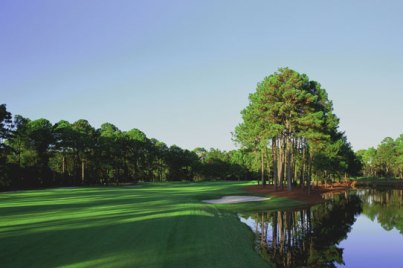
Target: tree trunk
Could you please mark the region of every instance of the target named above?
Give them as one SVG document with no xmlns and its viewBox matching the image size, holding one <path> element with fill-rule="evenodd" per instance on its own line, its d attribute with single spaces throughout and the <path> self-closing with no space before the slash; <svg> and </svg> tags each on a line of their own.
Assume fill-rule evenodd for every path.
<svg viewBox="0 0 403 268">
<path fill-rule="evenodd" d="M 277 141 L 279 142 L 278 147 L 279 154 L 278 165 L 278 179 L 280 186 L 281 190 L 284 190 L 284 143 L 282 138 L 281 138 Z"/>
<path fill-rule="evenodd" d="M 306 148 L 305 144 L 303 144 L 302 153 L 301 169 L 300 186 L 303 191 L 304 188 L 305 179 L 306 159 Z"/>
<path fill-rule="evenodd" d="M 65 158 L 63 155 L 62 160 L 62 173 L 64 178 L 65 173 L 65 169 L 66 163 L 65 162 Z"/>
<path fill-rule="evenodd" d="M 267 180 L 267 184 L 270 184 L 270 178 L 271 170 L 269 158 L 269 154 L 267 148 L 267 146 L 265 146 L 264 149 L 266 160 L 266 168 Z"/>
<path fill-rule="evenodd" d="M 272 152 L 273 170 L 273 178 L 274 190 L 277 191 L 278 180 L 277 169 L 277 143 L 276 138 L 273 138 L 272 141 Z"/>
<path fill-rule="evenodd" d="M 254 151 L 256 162 L 260 161 L 259 160 L 259 153 L 257 149 L 254 150 Z M 258 177 L 257 181 L 258 187 L 260 185 L 261 179 L 262 178 L 259 179 Z M 258 170 L 257 171 L 258 173 Z"/>
<path fill-rule="evenodd" d="M 292 144 L 293 144 L 291 154 L 292 172 L 292 183 L 296 183 L 298 178 L 297 160 L 296 156 L 298 153 L 298 139 L 292 139 Z"/>
<path fill-rule="evenodd" d="M 283 190 L 282 179 L 282 159 L 281 146 L 281 142 L 279 138 L 278 142 L 277 153 L 278 158 L 277 165 L 277 172 L 278 178 L 277 178 L 280 189 Z"/>
<path fill-rule="evenodd" d="M 266 181 L 265 183 L 264 170 L 264 152 L 262 147 L 261 152 L 261 181 L 262 187 L 265 187 Z"/>
<path fill-rule="evenodd" d="M 286 168 L 287 186 L 287 191 L 292 191 L 292 178 L 291 161 L 291 151 L 292 147 L 291 138 L 289 137 L 287 137 L 286 150 Z"/>
<path fill-rule="evenodd" d="M 85 176 L 85 160 L 82 160 L 81 167 L 81 174 L 82 184 L 84 184 Z"/>
<path fill-rule="evenodd" d="M 311 182 L 312 170 L 312 166 L 313 158 L 311 154 L 309 157 L 309 164 L 308 162 L 309 167 L 309 171 L 308 174 L 309 172 L 307 179 L 307 191 L 308 195 L 310 194 L 311 190 Z"/>
</svg>

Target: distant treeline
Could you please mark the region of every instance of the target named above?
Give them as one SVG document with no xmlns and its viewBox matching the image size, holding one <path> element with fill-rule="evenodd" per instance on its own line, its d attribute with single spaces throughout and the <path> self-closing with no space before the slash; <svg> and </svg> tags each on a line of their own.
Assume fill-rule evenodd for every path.
<svg viewBox="0 0 403 268">
<path fill-rule="evenodd" d="M 46 119 L 31 120 L 19 115 L 13 117 L 4 104 L 0 108 L 0 188 L 14 189 L 69 185 L 122 183 L 144 181 L 167 181 L 221 179 L 227 180 L 254 179 L 258 177 L 255 156 L 251 153 L 243 150 L 223 151 L 212 149 L 197 148 L 192 151 L 186 150 L 174 145 L 169 147 L 164 143 L 155 139 L 146 137 L 144 133 L 137 129 L 122 131 L 110 123 L 104 123 L 98 130 L 91 126 L 88 121 L 82 119 L 72 123 L 62 120 L 53 125 Z"/>
<path fill-rule="evenodd" d="M 365 150 L 361 150 L 357 151 L 357 155 L 363 164 L 363 168 L 362 171 L 364 176 L 369 177 L 396 177 L 403 178 L 403 133 L 398 138 L 394 139 L 390 137 L 385 138 L 376 148 L 372 147 Z"/>
</svg>

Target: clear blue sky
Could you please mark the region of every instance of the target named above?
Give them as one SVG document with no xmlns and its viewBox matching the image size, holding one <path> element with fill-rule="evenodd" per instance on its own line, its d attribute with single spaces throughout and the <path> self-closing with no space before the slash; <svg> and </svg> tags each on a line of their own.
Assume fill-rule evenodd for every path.
<svg viewBox="0 0 403 268">
<path fill-rule="evenodd" d="M 267 1 L 102 1 L 96 0 L 36 1 L 2 0 L 0 6 L 0 103 L 6 103 L 9 111 L 34 119 L 47 118 L 53 123 L 65 118 L 72 122 L 82 117 L 98 128 L 104 122 L 111 122 L 122 130 L 137 128 L 154 138 L 189 149 L 199 146 L 226 149 L 234 148 L 230 133 L 241 120 L 240 112 L 248 103 L 248 94 L 254 91 L 257 83 L 280 67 L 286 66 L 304 73 L 327 89 L 341 124 L 354 148 L 359 149 L 377 145 L 386 136 L 396 137 L 403 132 L 403 1 L 322 1 Z"/>
</svg>

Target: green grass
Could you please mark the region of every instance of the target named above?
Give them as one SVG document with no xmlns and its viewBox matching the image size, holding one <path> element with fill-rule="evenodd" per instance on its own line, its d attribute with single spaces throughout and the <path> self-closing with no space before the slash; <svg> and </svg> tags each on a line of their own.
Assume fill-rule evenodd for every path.
<svg viewBox="0 0 403 268">
<path fill-rule="evenodd" d="M 209 182 L 211 183 L 178 183 L 144 184 L 137 187 L 98 187 L 66 188 L 0 193 L 0 267 L 143 267 L 270 267 L 254 250 L 253 233 L 237 219 L 236 212 L 260 209 L 268 209 L 283 206 L 296 206 L 298 202 L 286 199 L 276 198 L 262 202 L 255 202 L 233 205 L 213 205 L 202 203 L 201 200 L 219 197 L 230 194 L 247 194 L 240 189 L 247 183 Z"/>
</svg>

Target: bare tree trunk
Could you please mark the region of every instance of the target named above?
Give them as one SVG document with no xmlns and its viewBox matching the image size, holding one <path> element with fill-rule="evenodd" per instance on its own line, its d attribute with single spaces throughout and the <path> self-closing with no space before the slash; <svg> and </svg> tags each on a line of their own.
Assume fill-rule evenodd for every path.
<svg viewBox="0 0 403 268">
<path fill-rule="evenodd" d="M 286 158 L 286 147 L 285 149 L 286 144 L 284 139 L 282 140 L 281 157 L 281 174 L 280 172 L 281 178 L 281 189 L 284 190 L 285 176 L 285 171 L 286 173 L 285 167 L 286 169 L 286 162 L 285 164 Z"/>
<path fill-rule="evenodd" d="M 291 154 L 292 172 L 292 182 L 295 183 L 297 182 L 298 175 L 297 162 L 298 148 L 298 139 L 294 138 L 293 140 L 292 138 L 292 144 L 293 144 Z"/>
<path fill-rule="evenodd" d="M 62 160 L 62 173 L 64 177 L 65 171 L 65 158 L 63 155 Z"/>
<path fill-rule="evenodd" d="M 291 138 L 289 137 L 287 137 L 286 148 L 286 168 L 287 186 L 287 191 L 292 191 L 292 178 L 291 161 L 291 145 L 292 147 Z"/>
<path fill-rule="evenodd" d="M 302 155 L 301 172 L 300 183 L 301 189 L 304 189 L 305 178 L 306 166 L 306 147 L 304 143 L 303 146 L 302 151 Z"/>
<path fill-rule="evenodd" d="M 258 161 L 259 157 L 259 153 L 257 149 L 254 150 L 254 151 L 256 162 Z M 258 178 L 257 181 L 258 187 L 260 185 L 261 179 L 259 180 Z"/>
<path fill-rule="evenodd" d="M 296 154 L 296 150 L 293 150 L 291 161 L 293 163 L 292 166 L 293 173 L 293 177 L 292 179 L 294 183 L 297 183 L 298 178 L 298 174 L 299 170 L 297 167 Z"/>
<path fill-rule="evenodd" d="M 271 168 L 270 166 L 269 155 L 267 148 L 267 146 L 265 146 L 264 149 L 266 160 L 266 164 L 267 180 L 267 184 L 270 184 Z"/>
<path fill-rule="evenodd" d="M 81 176 L 82 182 L 84 185 L 85 175 L 85 160 L 82 160 L 81 171 Z"/>
<path fill-rule="evenodd" d="M 162 179 L 162 160 L 160 159 L 158 159 L 159 167 L 158 165 L 159 180 L 161 183 Z"/>
<path fill-rule="evenodd" d="M 278 182 L 279 180 L 281 190 L 284 190 L 284 160 L 285 156 L 284 149 L 284 140 L 281 136 L 278 141 L 279 142 L 278 147 L 279 154 L 278 169 Z"/>
<path fill-rule="evenodd" d="M 311 190 L 311 182 L 312 170 L 312 166 L 313 158 L 311 154 L 309 157 L 309 173 L 307 179 L 307 189 L 308 195 L 310 194 Z"/>
<path fill-rule="evenodd" d="M 266 181 L 265 183 L 264 170 L 264 152 L 262 147 L 261 152 L 261 181 L 262 187 L 265 187 Z"/>
<path fill-rule="evenodd" d="M 276 138 L 273 138 L 272 141 L 272 152 L 273 170 L 273 178 L 274 190 L 277 191 L 278 180 L 277 169 L 277 143 Z"/>
</svg>

